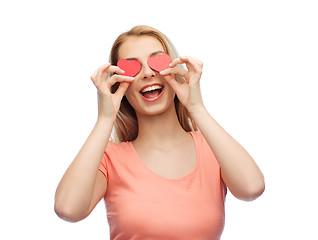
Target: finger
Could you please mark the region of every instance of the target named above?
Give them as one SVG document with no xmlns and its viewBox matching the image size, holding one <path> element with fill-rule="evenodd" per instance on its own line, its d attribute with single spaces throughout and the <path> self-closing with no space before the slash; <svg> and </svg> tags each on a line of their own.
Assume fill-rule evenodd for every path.
<svg viewBox="0 0 318 240">
<path fill-rule="evenodd" d="M 110 66 L 107 70 L 108 73 L 115 73 L 116 72 L 118 74 L 124 74 L 125 72 L 125 71 L 117 66 L 111 65 L 113 66 Z"/>
<path fill-rule="evenodd" d="M 96 75 L 95 73 L 94 79 L 93 81 L 96 86 L 101 85 L 99 84 L 103 81 L 102 80 L 106 79 L 107 74 L 106 70 L 112 65 L 109 63 L 108 63 L 101 65 L 97 70 Z"/>
<path fill-rule="evenodd" d="M 114 94 L 114 96 L 117 100 L 117 98 L 122 99 L 122 98 L 126 91 L 129 86 L 129 83 L 125 82 L 121 82 L 118 88 Z"/>
<path fill-rule="evenodd" d="M 97 79 L 98 81 L 97 77 L 99 73 L 104 71 L 108 68 L 109 68 L 111 64 L 109 63 L 107 63 L 100 66 L 100 67 L 96 69 L 94 73 L 91 75 L 91 79 L 96 86 L 97 83 Z"/>
<path fill-rule="evenodd" d="M 179 64 L 183 64 L 189 62 L 195 63 L 199 65 L 199 66 L 203 66 L 203 63 L 197 59 L 192 57 L 186 56 L 182 57 L 176 58 L 169 64 L 170 67 L 174 67 Z"/>
<path fill-rule="evenodd" d="M 102 70 L 98 72 L 97 79 L 97 84 L 99 84 L 104 80 L 106 80 L 107 76 L 109 73 L 113 73 L 124 74 L 124 70 L 121 69 L 117 66 L 110 65 L 107 69 L 106 67 L 102 72 Z"/>
<path fill-rule="evenodd" d="M 107 71 L 107 69 L 111 67 L 111 64 L 109 63 L 108 63 L 101 65 L 97 70 L 96 69 L 97 73 L 96 75 L 97 75 L 103 72 Z"/>
<path fill-rule="evenodd" d="M 126 82 L 130 83 L 130 82 L 134 81 L 134 79 L 136 78 L 127 76 L 121 75 L 114 75 L 108 79 L 107 80 L 106 82 L 109 84 L 109 88 L 110 87 L 116 83 L 117 82 Z"/>
<path fill-rule="evenodd" d="M 201 72 L 204 64 L 202 64 L 204 63 L 199 60 L 195 58 L 191 57 L 191 59 L 192 59 L 194 63 L 197 63 L 195 64 L 199 67 L 198 70 L 200 69 Z"/>
<path fill-rule="evenodd" d="M 180 60 L 184 63 L 185 63 L 189 71 L 201 72 L 202 70 L 203 63 L 201 67 L 199 63 L 200 62 L 196 62 L 199 61 L 191 57 L 187 56 L 184 57 L 180 57 Z"/>
<path fill-rule="evenodd" d="M 204 64 L 203 63 L 203 62 L 195 58 L 192 59 L 202 68 Z"/>
<path fill-rule="evenodd" d="M 177 90 L 183 87 L 183 84 L 178 82 L 175 78 L 174 76 L 169 74 L 170 75 L 166 75 L 165 74 L 164 79 L 172 88 L 175 92 L 179 91 Z"/>
<path fill-rule="evenodd" d="M 191 57 L 186 56 L 184 57 L 180 57 L 175 59 L 171 62 L 169 66 L 173 68 L 179 64 L 186 64 L 187 69 L 190 71 L 196 71 L 200 72 L 202 68 L 201 63 L 200 61 L 196 59 Z"/>
<path fill-rule="evenodd" d="M 182 60 L 180 58 L 177 58 L 173 59 L 171 63 L 170 62 L 169 67 L 173 68 L 179 64 L 183 64 Z"/>
<path fill-rule="evenodd" d="M 199 71 L 200 69 L 199 63 L 194 58 L 187 56 L 183 56 L 185 57 L 181 57 L 174 59 L 169 66 L 172 67 L 176 66 L 178 64 L 186 64 L 186 67 L 191 71 Z"/>
<path fill-rule="evenodd" d="M 159 73 L 164 76 L 166 75 L 173 74 L 181 75 L 179 76 L 185 77 L 185 75 L 189 72 L 186 69 L 178 67 L 174 67 L 176 68 L 169 68 L 164 70 Z"/>
</svg>

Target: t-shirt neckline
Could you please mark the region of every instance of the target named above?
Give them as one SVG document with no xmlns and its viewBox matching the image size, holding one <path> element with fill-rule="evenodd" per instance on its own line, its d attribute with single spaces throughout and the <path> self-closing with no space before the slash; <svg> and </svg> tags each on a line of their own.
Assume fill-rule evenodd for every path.
<svg viewBox="0 0 318 240">
<path fill-rule="evenodd" d="M 196 174 L 199 168 L 200 162 L 199 152 L 198 149 L 199 149 L 198 144 L 195 133 L 192 131 L 189 132 L 193 139 L 195 144 L 196 158 L 196 164 L 194 169 L 189 173 L 181 177 L 177 178 L 168 178 L 160 175 L 154 172 L 146 166 L 140 158 L 131 141 L 127 143 L 131 146 L 132 152 L 132 153 L 135 157 L 136 160 L 142 167 L 144 169 L 152 175 L 158 178 L 162 179 L 166 181 L 177 182 L 185 180 L 191 177 Z"/>
</svg>

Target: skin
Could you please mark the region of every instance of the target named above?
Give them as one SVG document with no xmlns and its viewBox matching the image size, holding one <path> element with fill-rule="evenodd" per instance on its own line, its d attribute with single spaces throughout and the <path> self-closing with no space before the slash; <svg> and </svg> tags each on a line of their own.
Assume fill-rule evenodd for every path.
<svg viewBox="0 0 318 240">
<path fill-rule="evenodd" d="M 104 175 L 98 170 L 103 153 L 111 133 L 122 98 L 124 94 L 136 112 L 139 128 L 138 136 L 133 143 L 136 148 L 155 149 L 158 155 L 163 154 L 172 150 L 181 148 L 192 142 L 192 137 L 184 131 L 178 121 L 173 102 L 175 94 L 187 109 L 214 153 L 221 168 L 221 174 L 223 180 L 233 195 L 239 199 L 247 201 L 254 200 L 262 194 L 265 188 L 264 177 L 254 160 L 243 147 L 220 126 L 207 111 L 203 103 L 199 83 L 201 78 L 203 63 L 192 57 L 182 57 L 174 59 L 169 68 L 159 73 L 148 67 L 147 60 L 150 54 L 163 49 L 159 41 L 151 36 L 144 36 L 140 37 L 131 37 L 123 43 L 119 49 L 119 58 L 136 58 L 142 63 L 142 70 L 133 78 L 121 75 L 125 72 L 118 67 L 112 66 L 108 63 L 101 66 L 92 74 L 91 79 L 97 89 L 98 97 L 98 117 L 94 128 L 81 149 L 63 176 L 57 188 L 55 199 L 55 210 L 58 216 L 66 221 L 75 222 L 86 218 L 105 194 L 107 187 L 107 182 Z M 160 83 L 164 85 L 164 95 L 156 101 L 151 103 L 144 101 L 139 94 L 140 88 L 149 83 Z M 118 90 L 113 95 L 110 91 L 111 86 L 117 82 L 121 82 Z M 180 75 L 185 78 L 185 83 L 181 84 L 174 79 L 176 74 Z M 185 64 L 187 69 L 179 68 L 178 64 Z M 107 78 L 107 73 L 119 73 Z"/>
<path fill-rule="evenodd" d="M 137 138 L 133 142 L 134 146 L 138 147 L 140 145 L 154 149 L 168 150 L 173 148 L 181 142 L 184 142 L 185 138 L 188 139 L 192 137 L 187 133 L 186 133 L 179 123 L 174 105 L 174 99 L 175 93 L 173 89 L 165 80 L 164 76 L 153 70 L 147 65 L 147 60 L 150 55 L 155 52 L 164 50 L 160 42 L 156 39 L 152 37 L 147 36 L 145 37 L 131 38 L 123 43 L 119 50 L 119 58 L 136 58 L 140 61 L 142 68 L 140 72 L 135 76 L 135 80 L 131 82 L 125 94 L 129 102 L 135 110 L 137 115 L 139 130 Z M 159 83 L 164 85 L 163 96 L 158 100 L 154 102 L 147 102 L 142 99 L 139 92 L 142 87 L 152 83 Z M 165 132 L 161 130 L 165 128 Z"/>
</svg>

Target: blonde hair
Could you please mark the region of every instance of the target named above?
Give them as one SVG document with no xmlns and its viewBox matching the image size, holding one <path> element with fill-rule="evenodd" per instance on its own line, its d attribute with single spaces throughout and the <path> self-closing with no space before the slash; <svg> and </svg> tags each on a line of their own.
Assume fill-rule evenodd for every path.
<svg viewBox="0 0 318 240">
<path fill-rule="evenodd" d="M 134 108 L 130 104 L 124 95 L 121 102 L 120 108 L 117 114 L 111 138 L 111 141 L 118 143 L 127 141 L 131 141 L 135 140 L 138 134 L 138 124 L 136 114 Z M 109 60 L 112 65 L 117 65 L 118 60 L 118 52 L 121 45 L 126 40 L 130 37 L 150 36 L 154 37 L 159 40 L 163 47 L 165 52 L 173 59 L 179 57 L 176 50 L 168 38 L 164 34 L 157 30 L 151 27 L 143 25 L 139 25 L 134 27 L 130 30 L 119 35 L 113 44 L 110 55 L 110 60 Z M 186 108 L 182 105 L 176 95 L 174 101 L 174 102 L 179 122 L 185 131 L 194 131 L 198 130 L 196 125 Z M 111 92 L 115 93 L 119 86 L 118 82 L 111 87 Z M 176 80 L 181 83 L 185 81 L 181 76 L 176 75 Z"/>
</svg>

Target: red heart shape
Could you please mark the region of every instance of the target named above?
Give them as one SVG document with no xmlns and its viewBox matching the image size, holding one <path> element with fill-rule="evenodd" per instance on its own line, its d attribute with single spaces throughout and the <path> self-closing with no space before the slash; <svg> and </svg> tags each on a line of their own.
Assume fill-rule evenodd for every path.
<svg viewBox="0 0 318 240">
<path fill-rule="evenodd" d="M 169 55 L 167 54 L 159 54 L 161 55 L 157 55 L 149 57 L 147 62 L 149 67 L 158 72 L 160 72 L 168 68 L 169 68 L 169 64 L 171 63 L 171 59 Z"/>
<path fill-rule="evenodd" d="M 126 72 L 122 75 L 133 77 L 137 75 L 140 71 L 141 69 L 141 65 L 139 61 L 134 59 L 134 60 L 121 59 L 117 62 L 117 66 Z"/>
</svg>

